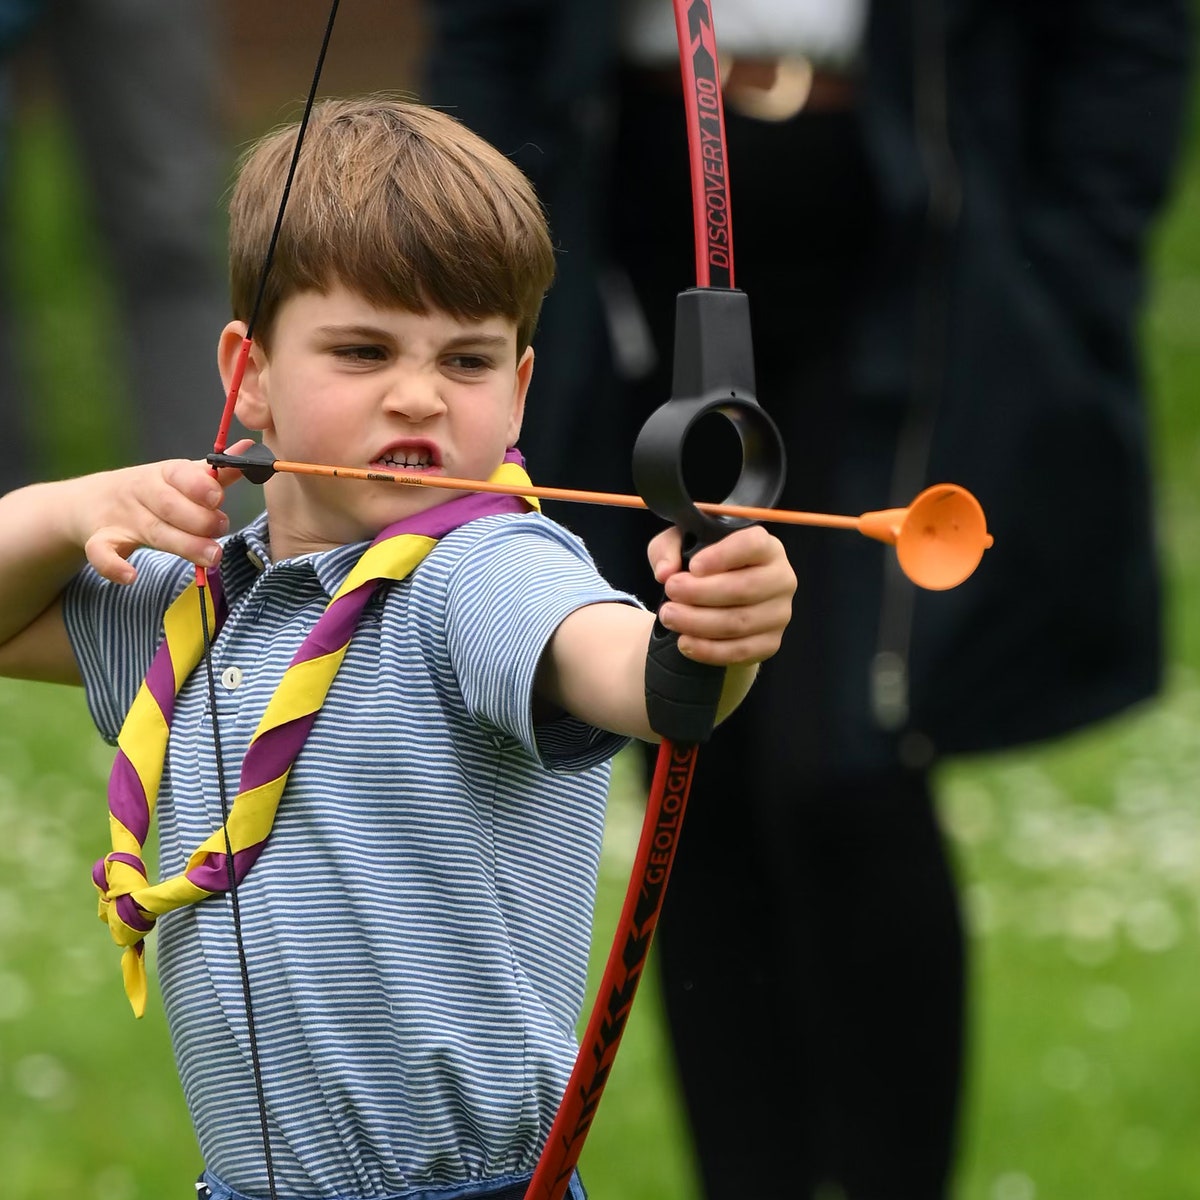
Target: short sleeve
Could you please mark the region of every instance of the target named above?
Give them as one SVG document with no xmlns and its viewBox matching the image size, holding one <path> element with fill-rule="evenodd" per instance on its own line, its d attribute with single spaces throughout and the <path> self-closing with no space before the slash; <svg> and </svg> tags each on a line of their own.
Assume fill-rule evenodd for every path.
<svg viewBox="0 0 1200 1200">
<path fill-rule="evenodd" d="M 547 768 L 581 770 L 608 759 L 627 743 L 627 738 L 587 724 L 568 714 L 535 727 L 532 712 L 534 678 L 544 649 L 558 626 L 573 611 L 592 603 L 626 603 L 641 607 L 632 596 L 614 589 L 598 574 L 581 542 L 561 526 L 543 516 L 531 515 L 498 520 L 470 546 L 456 565 L 448 584 L 446 618 L 447 648 L 467 710 L 476 721 L 514 738 Z"/>
<path fill-rule="evenodd" d="M 156 551 L 136 551 L 129 559 L 139 573 L 134 583 L 127 585 L 110 583 L 88 566 L 70 581 L 63 595 L 64 623 L 80 671 L 91 716 L 105 742 L 114 744 L 162 636 L 164 612 L 192 578 L 191 568 L 179 558 Z"/>
</svg>

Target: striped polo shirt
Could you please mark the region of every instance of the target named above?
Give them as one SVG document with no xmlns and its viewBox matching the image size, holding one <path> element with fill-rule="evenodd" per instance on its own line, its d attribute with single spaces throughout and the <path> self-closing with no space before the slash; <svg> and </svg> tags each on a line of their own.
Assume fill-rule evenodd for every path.
<svg viewBox="0 0 1200 1200">
<path fill-rule="evenodd" d="M 448 534 L 408 579 L 382 588 L 367 607 L 321 713 L 292 771 L 267 847 L 239 889 L 279 1195 L 374 1199 L 407 1191 L 508 1177 L 532 1170 L 574 1061 L 611 757 L 624 740 L 565 716 L 537 725 L 530 710 L 534 673 L 550 635 L 569 613 L 592 602 L 633 602 L 600 579 L 580 542 L 553 521 L 534 513 L 484 517 Z M 223 895 L 163 916 L 151 940 L 179 1072 L 207 1169 L 238 1192 L 268 1194 L 229 900 Z M 235 795 L 241 759 L 286 665 L 367 543 L 270 564 L 262 518 L 227 541 L 221 572 L 231 612 L 214 648 L 219 724 L 229 796 Z M 114 586 L 85 569 L 67 590 L 64 614 L 95 723 L 113 743 L 162 633 L 162 615 L 194 575 L 190 565 L 160 552 L 140 550 L 134 585 Z M 157 815 L 160 875 L 172 876 L 221 821 L 204 667 L 190 677 L 178 697 Z"/>
</svg>

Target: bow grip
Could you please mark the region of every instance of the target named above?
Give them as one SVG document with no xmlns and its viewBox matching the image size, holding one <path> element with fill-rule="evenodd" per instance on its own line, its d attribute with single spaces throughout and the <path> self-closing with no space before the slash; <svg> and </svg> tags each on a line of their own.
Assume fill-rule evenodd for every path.
<svg viewBox="0 0 1200 1200">
<path fill-rule="evenodd" d="M 707 741 L 714 727 L 725 674 L 723 667 L 687 659 L 678 649 L 678 634 L 665 628 L 656 616 L 649 641 L 645 670 L 645 695 L 648 719 L 653 730 L 676 745 L 696 745 Z"/>
<path fill-rule="evenodd" d="M 653 413 L 640 432 L 632 455 L 635 487 L 652 511 L 682 529 L 684 569 L 697 550 L 754 521 L 708 514 L 697 508 L 686 484 L 684 470 L 688 439 L 699 423 L 717 414 L 731 424 L 740 442 L 742 463 L 738 479 L 724 502 L 757 507 L 772 507 L 783 489 L 786 455 L 776 425 L 755 400 L 748 297 L 736 289 L 695 288 L 678 295 L 672 398 Z M 726 669 L 685 658 L 678 650 L 677 637 L 656 619 L 648 648 L 645 681 L 647 711 L 652 729 L 673 743 L 694 745 L 706 741 L 714 726 Z"/>
</svg>

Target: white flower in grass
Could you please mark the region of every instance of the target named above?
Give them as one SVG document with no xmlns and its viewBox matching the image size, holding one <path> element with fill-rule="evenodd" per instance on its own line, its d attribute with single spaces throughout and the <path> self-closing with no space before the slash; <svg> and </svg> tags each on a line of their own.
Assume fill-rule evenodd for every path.
<svg viewBox="0 0 1200 1200">
<path fill-rule="evenodd" d="M 107 783 L 112 768 L 115 752 L 112 747 L 98 739 L 89 739 L 89 747 L 87 757 L 87 764 L 92 777 L 102 783 Z"/>
<path fill-rule="evenodd" d="M 973 935 L 983 937 L 995 932 L 1003 927 L 1008 916 L 1008 906 L 1005 902 L 1002 889 L 991 883 L 976 882 L 970 885 L 964 890 L 963 903 L 968 928 Z"/>
<path fill-rule="evenodd" d="M 1161 1158 L 1163 1145 L 1162 1135 L 1153 1128 L 1141 1126 L 1128 1128 L 1118 1137 L 1117 1150 L 1120 1160 L 1129 1167 L 1135 1170 L 1146 1170 L 1154 1166 Z"/>
<path fill-rule="evenodd" d="M 68 945 L 61 950 L 62 970 L 56 973 L 56 982 L 59 992 L 68 995 L 79 995 L 88 993 L 104 980 L 107 968 L 112 965 L 107 956 L 108 947 L 103 941 L 97 942 L 90 939 L 86 944 Z"/>
<path fill-rule="evenodd" d="M 48 827 L 44 826 L 32 832 L 26 841 L 25 882 L 28 887 L 43 892 L 55 892 L 78 875 L 80 865 L 69 844 Z"/>
<path fill-rule="evenodd" d="M 1064 918 L 1064 930 L 1069 937 L 1082 941 L 1102 941 L 1112 938 L 1122 914 L 1122 908 L 1115 896 L 1099 888 L 1078 888 L 1067 897 Z"/>
<path fill-rule="evenodd" d="M 1066 901 L 1062 892 L 1056 888 L 1046 886 L 1027 891 L 1023 897 L 1021 924 L 1026 937 L 1036 940 L 1056 937 L 1062 934 Z"/>
<path fill-rule="evenodd" d="M 1037 1193 L 1035 1182 L 1026 1174 L 1019 1171 L 1009 1171 L 1000 1175 L 994 1180 L 990 1193 L 990 1200 L 1035 1200 Z"/>
<path fill-rule="evenodd" d="M 21 927 L 19 918 L 21 909 L 17 893 L 12 890 L 0 888 L 0 945 L 7 938 L 17 940 Z"/>
<path fill-rule="evenodd" d="M 1148 897 L 1131 905 L 1125 915 L 1124 922 L 1128 939 L 1138 949 L 1148 953 L 1160 953 L 1170 949 L 1178 943 L 1182 933 L 1182 925 L 1173 908 L 1163 899 L 1156 897 Z"/>
<path fill-rule="evenodd" d="M 1075 1047 L 1062 1045 L 1055 1047 L 1048 1051 L 1043 1059 L 1041 1072 L 1043 1080 L 1050 1086 L 1066 1092 L 1080 1092 L 1088 1081 L 1091 1069 L 1088 1058 L 1084 1052 Z"/>
<path fill-rule="evenodd" d="M 1064 947 L 1067 957 L 1080 966 L 1094 968 L 1101 966 L 1111 961 L 1115 956 L 1118 946 L 1116 937 L 1087 940 L 1074 938 L 1067 939 Z"/>
<path fill-rule="evenodd" d="M 13 784 L 21 784 L 34 773 L 32 759 L 24 743 L 14 738 L 0 738 L 0 776 Z"/>
<path fill-rule="evenodd" d="M 19 1019 L 29 1011 L 32 1005 L 33 995 L 31 986 L 23 977 L 13 972 L 0 972 L 0 1021 L 10 1021 Z"/>
<path fill-rule="evenodd" d="M 1072 808 L 1065 839 L 1064 856 L 1072 863 L 1088 873 L 1104 872 L 1118 865 L 1126 853 L 1124 841 L 1118 833 L 1112 818 L 1104 812 L 1082 805 Z"/>
<path fill-rule="evenodd" d="M 1088 989 L 1084 995 L 1082 1004 L 1084 1019 L 1093 1028 L 1103 1031 L 1116 1031 L 1128 1025 L 1132 1017 L 1133 1004 L 1128 992 L 1118 986 L 1110 984 L 1100 984 Z"/>
<path fill-rule="evenodd" d="M 1120 769 L 1114 783 L 1114 794 L 1116 801 L 1116 810 L 1122 817 L 1133 820 L 1170 809 L 1173 805 L 1172 790 L 1168 782 L 1164 777 L 1161 763 L 1153 759 L 1133 758 Z"/>
<path fill-rule="evenodd" d="M 1014 816 L 1014 825 L 1005 847 L 1005 853 L 1014 864 L 1029 871 L 1046 872 L 1060 865 L 1062 858 L 1061 816 L 1050 810 L 1027 808 L 1020 811 Z"/>
<path fill-rule="evenodd" d="M 52 1055 L 41 1053 L 28 1055 L 18 1060 L 14 1067 L 13 1075 L 16 1087 L 21 1093 L 54 1109 L 60 1111 L 74 1107 L 74 1081 L 64 1064 Z"/>
<path fill-rule="evenodd" d="M 112 1165 L 102 1169 L 92 1180 L 91 1195 L 95 1200 L 135 1200 L 138 1193 L 137 1183 L 132 1171 L 124 1165 Z"/>
<path fill-rule="evenodd" d="M 998 824 L 995 803 L 989 790 L 977 782 L 959 781 L 947 790 L 941 812 L 942 819 L 949 834 L 954 840 L 964 845 L 972 846 L 984 843 L 996 833 Z"/>
<path fill-rule="evenodd" d="M 1200 816 L 1179 806 L 1170 810 L 1157 813 L 1136 824 L 1135 833 L 1145 874 L 1161 882 L 1186 885 L 1200 878 Z"/>
</svg>

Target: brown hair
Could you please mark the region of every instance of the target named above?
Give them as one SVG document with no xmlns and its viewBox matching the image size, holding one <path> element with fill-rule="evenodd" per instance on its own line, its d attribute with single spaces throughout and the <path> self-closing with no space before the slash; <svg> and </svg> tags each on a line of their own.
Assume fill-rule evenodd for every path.
<svg viewBox="0 0 1200 1200">
<path fill-rule="evenodd" d="M 435 307 L 468 320 L 501 315 L 516 322 L 518 354 L 528 345 L 554 271 L 553 252 L 544 214 L 530 182 L 506 157 L 449 115 L 414 103 L 374 96 L 318 102 L 313 109 L 254 332 L 265 346 L 282 301 L 299 291 L 325 291 L 338 282 L 375 304 L 423 313 Z M 230 204 L 230 279 L 234 317 L 249 322 L 298 127 L 292 123 L 261 138 L 242 157 Z"/>
</svg>

